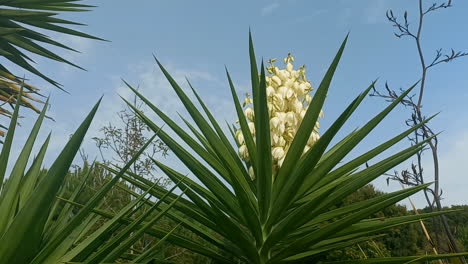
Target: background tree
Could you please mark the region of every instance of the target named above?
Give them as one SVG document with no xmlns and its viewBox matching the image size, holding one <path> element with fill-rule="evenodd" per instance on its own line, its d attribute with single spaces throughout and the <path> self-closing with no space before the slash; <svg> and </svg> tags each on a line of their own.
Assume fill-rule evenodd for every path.
<svg viewBox="0 0 468 264">
<path fill-rule="evenodd" d="M 382 237 L 376 238 L 342 249 L 332 251 L 324 255 L 323 259 L 327 261 L 360 259 L 380 257 L 391 257 L 408 256 L 420 254 L 424 254 L 430 251 L 430 244 L 425 240 L 422 232 L 417 223 L 410 224 L 396 227 L 382 233 Z M 384 195 L 386 193 L 376 190 L 373 185 L 368 184 L 346 198 L 336 207 L 342 207 Z M 404 216 L 414 214 L 404 206 L 400 205 L 392 205 L 369 217 L 369 219 L 375 218 L 386 219 L 384 218 Z"/>
<path fill-rule="evenodd" d="M 399 104 L 411 110 L 410 116 L 405 122 L 407 126 L 414 126 L 422 123 L 426 116 L 423 110 L 423 102 L 429 70 L 438 65 L 449 62 L 461 57 L 468 55 L 468 53 L 452 50 L 446 53 L 442 48 L 436 50 L 435 54 L 432 58 L 428 58 L 423 51 L 423 44 L 421 40 L 423 25 L 427 14 L 440 10 L 452 7 L 452 0 L 432 3 L 430 6 L 425 6 L 422 0 L 417 0 L 418 6 L 416 29 L 410 27 L 407 10 L 404 13 L 402 19 L 395 16 L 392 10 L 387 11 L 387 19 L 392 24 L 396 31 L 395 36 L 399 38 L 409 38 L 413 40 L 416 47 L 416 51 L 420 62 L 421 72 L 419 86 L 416 94 L 406 96 Z M 416 155 L 416 162 L 411 163 L 409 168 L 398 171 L 388 175 L 390 179 L 398 181 L 407 186 L 418 186 L 430 181 L 434 181 L 433 187 L 429 187 L 424 190 L 425 199 L 431 211 L 440 211 L 442 208 L 441 199 L 442 191 L 440 187 L 440 173 L 438 153 L 438 139 L 437 135 L 431 127 L 426 123 L 416 130 L 413 133 L 409 138 L 411 145 L 417 144 L 425 140 L 430 139 L 428 142 L 429 147 L 421 149 Z M 448 239 L 449 245 L 451 251 L 460 252 L 445 215 L 440 215 L 440 224 L 437 224 L 438 220 L 434 219 L 433 227 L 435 228 L 435 246 L 440 252 L 441 248 L 439 234 L 439 230 L 441 225 Z M 401 95 L 402 90 L 397 91 L 392 89 L 386 83 L 384 92 L 379 91 L 375 89 L 371 95 L 386 99 L 392 102 Z M 432 178 L 428 180 L 428 175 L 424 174 L 424 170 L 422 162 L 423 154 L 429 149 L 432 160 L 434 174 Z"/>
<path fill-rule="evenodd" d="M 110 122 L 106 125 L 100 128 L 103 137 L 95 137 L 93 138 L 99 151 L 102 161 L 107 164 L 112 164 L 121 167 L 130 161 L 134 156 L 146 143 L 150 137 L 150 130 L 146 124 L 127 106 L 115 114 L 118 116 L 118 123 L 114 124 Z M 165 158 L 168 154 L 168 147 L 160 140 L 156 139 L 150 145 L 140 158 L 133 163 L 130 171 L 134 173 L 150 179 L 156 180 L 155 170 L 156 166 L 152 160 L 158 154 Z M 134 95 L 133 102 L 141 112 L 143 109 L 142 102 Z M 160 184 L 164 186 L 169 182 L 161 179 Z"/>
<path fill-rule="evenodd" d="M 25 51 L 31 54 L 43 57 L 82 69 L 81 67 L 54 53 L 46 44 L 76 52 L 78 51 L 46 35 L 43 31 L 59 33 L 93 39 L 101 39 L 69 27 L 83 24 L 56 17 L 60 12 L 78 12 L 87 11 L 94 6 L 83 4 L 78 0 L 0 0 L 0 57 L 4 60 L 0 61 L 0 101 L 4 102 L 0 107 L 0 115 L 11 117 L 11 113 L 7 106 L 11 107 L 17 103 L 16 99 L 21 86 L 25 89 L 18 103 L 39 113 L 39 109 L 33 103 L 41 103 L 39 89 L 27 82 L 22 73 L 13 73 L 5 63 L 7 61 L 45 80 L 51 84 L 63 90 L 60 84 L 52 78 L 44 74 L 34 65 L 34 61 Z M 4 135 L 4 131 L 0 129 L 0 135 Z M 0 124 L 1 129 L 6 127 Z"/>
</svg>

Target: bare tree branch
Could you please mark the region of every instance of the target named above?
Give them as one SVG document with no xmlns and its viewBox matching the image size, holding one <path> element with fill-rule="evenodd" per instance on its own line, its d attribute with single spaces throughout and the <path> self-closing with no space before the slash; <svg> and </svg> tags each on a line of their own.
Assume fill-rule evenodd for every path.
<svg viewBox="0 0 468 264">
<path fill-rule="evenodd" d="M 430 13 L 440 9 L 444 9 L 452 6 L 452 1 L 450 0 L 439 3 L 436 2 L 425 9 L 422 0 L 418 0 L 418 20 L 416 32 L 411 31 L 408 19 L 408 12 L 405 11 L 402 19 L 398 19 L 394 14 L 392 10 L 388 10 L 386 14 L 388 20 L 396 30 L 395 36 L 399 38 L 407 36 L 412 38 L 415 42 L 421 68 L 421 73 L 419 87 L 419 91 L 415 94 L 406 96 L 400 103 L 403 106 L 410 109 L 411 113 L 410 117 L 404 123 L 410 127 L 418 125 L 425 121 L 426 117 L 423 113 L 422 108 L 428 70 L 444 62 L 451 62 L 459 58 L 467 56 L 467 52 L 456 51 L 452 48 L 450 53 L 444 53 L 442 48 L 436 50 L 436 54 L 432 60 L 431 63 L 427 64 L 423 51 L 421 39 L 423 25 L 425 16 Z M 437 135 L 426 123 L 416 130 L 407 138 L 411 145 L 427 140 L 429 147 L 421 149 L 416 155 L 416 162 L 413 162 L 408 169 L 404 169 L 400 172 L 394 171 L 394 174 L 385 174 L 388 176 L 387 181 L 394 180 L 409 186 L 417 186 L 425 183 L 425 177 L 422 159 L 424 153 L 429 151 L 432 157 L 434 174 L 434 187 L 425 189 L 424 193 L 427 204 L 431 210 L 441 210 L 442 191 L 440 187 L 440 177 L 438 151 L 438 140 Z M 384 92 L 381 92 L 374 88 L 370 95 L 382 98 L 389 102 L 393 101 L 403 92 L 402 89 L 395 91 L 386 83 Z M 445 216 L 441 215 L 441 222 L 448 239 L 449 239 L 451 248 L 456 252 L 460 252 L 458 248 L 454 237 L 449 227 Z M 464 257 L 459 259 L 466 264 Z"/>
</svg>

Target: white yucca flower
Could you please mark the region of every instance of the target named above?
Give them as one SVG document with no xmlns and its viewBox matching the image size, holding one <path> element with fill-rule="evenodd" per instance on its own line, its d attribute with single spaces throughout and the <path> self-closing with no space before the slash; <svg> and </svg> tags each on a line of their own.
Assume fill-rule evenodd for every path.
<svg viewBox="0 0 468 264">
<path fill-rule="evenodd" d="M 313 89 L 309 80 L 307 80 L 305 72 L 305 66 L 301 66 L 298 70 L 295 70 L 293 64 L 294 58 L 290 53 L 284 60 L 286 67 L 281 69 L 274 65 L 275 59 L 268 60 L 270 64 L 267 68 L 269 74 L 266 78 L 266 89 L 267 99 L 270 121 L 271 148 L 272 152 L 273 168 L 274 173 L 280 168 L 283 162 L 287 152 L 302 121 L 309 105 L 312 101 L 312 97 L 310 93 Z M 249 129 L 255 140 L 255 133 L 253 101 L 249 93 L 244 100 L 244 114 L 248 120 Z M 243 160 L 248 161 L 249 159 L 247 148 L 241 131 L 239 128 L 236 132 L 236 138 L 239 145 L 239 154 Z M 319 128 L 319 122 L 317 121 L 314 129 L 304 149 L 304 153 L 308 151 L 311 147 L 319 138 L 318 130 Z M 254 172 L 250 166 L 249 171 L 250 176 L 254 179 Z"/>
</svg>

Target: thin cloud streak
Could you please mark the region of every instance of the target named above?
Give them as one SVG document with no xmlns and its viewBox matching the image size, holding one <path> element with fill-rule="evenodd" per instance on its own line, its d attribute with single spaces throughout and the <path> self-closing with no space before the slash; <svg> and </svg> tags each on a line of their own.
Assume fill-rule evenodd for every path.
<svg viewBox="0 0 468 264">
<path fill-rule="evenodd" d="M 276 9 L 280 7 L 280 4 L 278 3 L 273 3 L 271 4 L 270 4 L 266 6 L 261 9 L 261 14 L 262 16 L 266 16 L 271 15 L 274 11 Z"/>
</svg>

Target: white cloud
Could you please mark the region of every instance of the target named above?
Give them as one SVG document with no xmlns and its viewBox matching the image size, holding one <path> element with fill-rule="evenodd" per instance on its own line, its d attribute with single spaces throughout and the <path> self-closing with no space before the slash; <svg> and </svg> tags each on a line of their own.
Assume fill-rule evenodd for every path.
<svg viewBox="0 0 468 264">
<path fill-rule="evenodd" d="M 316 9 L 312 11 L 308 13 L 308 15 L 295 18 L 292 23 L 295 24 L 305 23 L 317 17 L 327 13 L 329 11 L 325 9 Z"/>
<path fill-rule="evenodd" d="M 178 113 L 189 119 L 184 107 L 166 78 L 153 62 L 144 62 L 129 66 L 131 79 L 123 78 L 132 86 L 139 89 L 139 92 L 147 98 L 153 104 L 159 108 L 180 125 L 185 128 L 183 121 L 179 118 Z M 203 70 L 179 68 L 170 64 L 165 66 L 172 76 L 187 93 L 192 98 L 194 98 L 186 81 L 185 76 L 191 81 L 204 101 L 220 123 L 223 128 L 226 120 L 232 122 L 236 120 L 234 109 L 230 101 L 230 96 L 227 82 L 221 82 L 213 75 Z M 96 136 L 100 136 L 99 128 L 111 122 L 117 125 L 118 119 L 115 113 L 125 108 L 125 103 L 120 99 L 119 95 L 127 99 L 133 99 L 133 92 L 121 81 L 120 76 L 112 76 L 113 89 L 108 92 L 104 97 L 102 104 L 92 124 L 94 124 L 88 133 L 84 146 L 88 153 L 94 153 L 96 148 L 91 138 Z M 221 96 L 213 93 L 211 89 L 197 89 L 197 87 L 205 87 L 213 84 L 216 86 L 224 85 L 226 93 Z M 160 119 L 147 107 L 143 109 L 148 116 L 161 126 Z"/>
<path fill-rule="evenodd" d="M 174 113 L 177 111 L 181 111 L 183 106 L 173 89 L 166 78 L 160 70 L 156 68 L 155 63 L 145 63 L 147 62 L 132 66 L 133 70 L 133 80 L 127 80 L 132 86 L 136 88 L 138 87 L 140 92 L 144 95 L 154 104 L 164 111 Z M 180 69 L 171 65 L 165 65 L 165 66 L 171 75 L 182 88 L 188 91 L 189 87 L 185 78 L 187 77 L 191 82 L 203 81 L 210 82 L 218 82 L 216 78 L 212 75 L 210 73 L 198 70 Z M 132 92 L 120 81 L 118 86 L 116 89 L 116 93 L 126 98 L 133 96 Z"/>
<path fill-rule="evenodd" d="M 271 3 L 271 4 L 264 6 L 261 10 L 261 14 L 262 16 L 266 16 L 272 14 L 275 9 L 279 8 L 280 4 L 278 3 Z"/>
<path fill-rule="evenodd" d="M 364 18 L 366 23 L 370 24 L 374 24 L 382 22 L 386 21 L 385 20 L 385 10 L 386 12 L 385 0 L 372 0 L 370 5 L 364 10 Z"/>
</svg>

